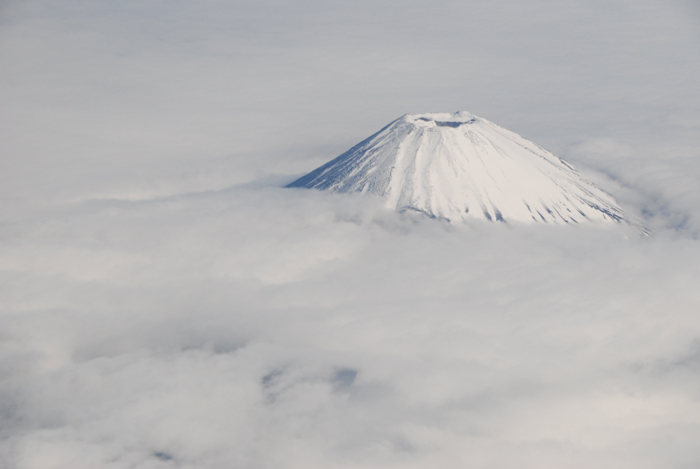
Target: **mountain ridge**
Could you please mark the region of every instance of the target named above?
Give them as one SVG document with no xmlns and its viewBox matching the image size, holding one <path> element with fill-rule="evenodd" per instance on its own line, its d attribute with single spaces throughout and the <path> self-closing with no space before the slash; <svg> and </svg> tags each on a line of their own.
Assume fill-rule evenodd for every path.
<svg viewBox="0 0 700 469">
<path fill-rule="evenodd" d="M 433 218 L 445 219 L 452 222 L 473 218 L 504 222 L 510 221 L 556 223 L 607 222 L 630 223 L 612 197 L 579 175 L 573 166 L 535 143 L 494 123 L 465 111 L 451 113 L 405 114 L 339 156 L 286 186 L 344 192 L 372 193 L 385 199 L 385 205 L 398 211 L 415 210 Z"/>
</svg>

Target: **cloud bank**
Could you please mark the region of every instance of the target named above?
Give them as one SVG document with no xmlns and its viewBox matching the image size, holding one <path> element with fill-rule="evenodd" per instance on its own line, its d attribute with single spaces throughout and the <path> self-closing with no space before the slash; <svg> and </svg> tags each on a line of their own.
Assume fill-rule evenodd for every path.
<svg viewBox="0 0 700 469">
<path fill-rule="evenodd" d="M 700 463 L 700 244 L 700 146 L 698 9 L 685 2 L 537 2 L 368 3 L 182 2 L 29 2 L 4 4 L 1 11 L 3 195 L 0 253 L 0 462 L 8 468 L 213 468 L 534 467 L 687 468 Z M 405 112 L 466 109 L 524 135 L 570 161 L 646 223 L 653 236 L 639 237 L 616 231 L 476 223 L 454 225 L 387 212 L 373 199 L 280 188 L 297 176 L 328 160 Z"/>
</svg>

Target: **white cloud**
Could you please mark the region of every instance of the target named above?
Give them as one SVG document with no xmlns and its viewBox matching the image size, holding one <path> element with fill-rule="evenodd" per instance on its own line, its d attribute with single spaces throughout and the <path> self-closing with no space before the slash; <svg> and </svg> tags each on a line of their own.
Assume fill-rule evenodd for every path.
<svg viewBox="0 0 700 469">
<path fill-rule="evenodd" d="M 0 320 L 0 462 L 12 468 L 306 467 L 692 467 L 700 461 L 699 354 L 700 268 L 698 179 L 697 20 L 689 6 L 655 2 L 531 2 L 367 3 L 202 3 L 197 4 L 38 2 L 4 6 L 1 59 L 4 161 L 0 267 L 2 297 Z M 403 112 L 468 109 L 532 139 L 579 165 L 632 211 L 643 214 L 654 235 L 645 239 L 612 231 L 474 223 L 462 227 L 385 212 L 374 200 L 278 187 L 344 150 Z"/>
</svg>

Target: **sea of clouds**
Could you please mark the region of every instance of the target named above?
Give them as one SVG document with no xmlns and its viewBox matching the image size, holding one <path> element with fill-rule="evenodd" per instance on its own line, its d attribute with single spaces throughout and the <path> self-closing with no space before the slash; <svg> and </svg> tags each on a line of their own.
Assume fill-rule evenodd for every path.
<svg viewBox="0 0 700 469">
<path fill-rule="evenodd" d="M 397 1 L 127 1 L 32 0 L 0 2 L 0 196 L 0 466 L 11 469 L 104 468 L 696 468 L 700 463 L 700 53 L 700 9 L 693 1 Z M 457 225 L 386 211 L 376 199 L 282 187 L 406 113 L 467 110 L 527 137 L 576 165 L 581 173 L 615 196 L 627 212 L 642 220 L 652 235 L 598 228 L 475 223 Z"/>
</svg>

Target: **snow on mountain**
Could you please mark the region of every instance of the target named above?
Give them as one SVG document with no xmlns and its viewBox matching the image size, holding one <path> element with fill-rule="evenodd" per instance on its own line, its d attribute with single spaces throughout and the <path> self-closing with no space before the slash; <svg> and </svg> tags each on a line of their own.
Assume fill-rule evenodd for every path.
<svg viewBox="0 0 700 469">
<path fill-rule="evenodd" d="M 399 211 L 414 210 L 432 217 L 455 221 L 474 218 L 496 221 L 541 222 L 560 224 L 592 221 L 625 222 L 625 217 L 612 197 L 581 177 L 571 165 L 532 142 L 487 120 L 464 111 L 455 113 L 428 113 L 403 116 L 333 160 L 286 186 L 312 188 L 340 192 L 358 192 L 375 194 L 386 199 L 386 205 Z"/>
</svg>

